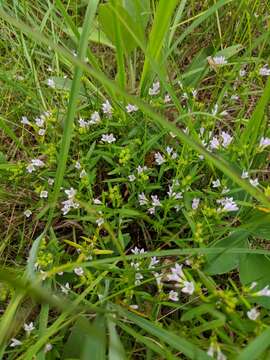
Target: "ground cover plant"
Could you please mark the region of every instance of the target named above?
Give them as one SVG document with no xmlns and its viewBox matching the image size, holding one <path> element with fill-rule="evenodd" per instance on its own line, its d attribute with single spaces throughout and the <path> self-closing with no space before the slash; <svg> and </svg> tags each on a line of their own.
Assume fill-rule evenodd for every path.
<svg viewBox="0 0 270 360">
<path fill-rule="evenodd" d="M 17 1 L 0 1 L 0 100 L 0 161 L 1 243 L 0 296 L 1 308 L 0 331 L 0 358 L 5 359 L 118 359 L 268 359 L 270 355 L 270 277 L 269 273 L 270 207 L 269 162 L 270 136 L 269 125 L 270 71 L 269 62 L 270 6 L 267 1 L 253 0 L 169 0 L 91 0 Z"/>
</svg>

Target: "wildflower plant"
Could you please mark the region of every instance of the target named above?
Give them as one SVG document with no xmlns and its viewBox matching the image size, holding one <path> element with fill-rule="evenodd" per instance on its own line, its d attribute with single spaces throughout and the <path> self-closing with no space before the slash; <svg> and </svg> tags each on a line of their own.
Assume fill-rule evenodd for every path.
<svg viewBox="0 0 270 360">
<path fill-rule="evenodd" d="M 0 115 L 1 141 L 0 158 L 2 232 L 0 284 L 2 312 L 0 323 L 1 354 L 8 359 L 57 359 L 72 358 L 121 359 L 131 358 L 158 359 L 193 358 L 238 359 L 267 358 L 269 343 L 270 278 L 268 257 L 270 192 L 268 183 L 270 138 L 267 114 L 270 94 L 267 3 L 263 2 L 207 2 L 164 1 L 90 1 L 76 6 L 57 0 L 52 4 L 39 2 L 7 3 L 0 7 L 2 29 L 0 74 L 2 103 Z"/>
</svg>

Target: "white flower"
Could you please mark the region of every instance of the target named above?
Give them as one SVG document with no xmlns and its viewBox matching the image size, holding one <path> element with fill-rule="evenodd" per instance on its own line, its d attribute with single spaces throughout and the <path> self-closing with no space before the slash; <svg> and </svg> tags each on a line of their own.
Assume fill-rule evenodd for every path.
<svg viewBox="0 0 270 360">
<path fill-rule="evenodd" d="M 36 118 L 35 121 L 36 125 L 41 128 L 44 126 L 44 118 L 42 117 L 40 118 Z"/>
<path fill-rule="evenodd" d="M 145 252 L 144 248 L 139 249 L 137 246 L 133 249 L 131 249 L 131 252 L 136 255 L 142 254 L 146 253 Z"/>
<path fill-rule="evenodd" d="M 128 113 L 130 113 L 138 111 L 138 107 L 136 105 L 128 104 L 126 107 L 127 114 Z"/>
<path fill-rule="evenodd" d="M 191 92 L 194 98 L 196 98 L 198 91 L 196 89 L 192 89 Z"/>
<path fill-rule="evenodd" d="M 163 165 L 161 164 L 165 163 L 166 160 L 165 159 L 158 151 L 156 154 L 155 152 L 155 160 L 158 165 Z"/>
<path fill-rule="evenodd" d="M 103 142 L 112 143 L 116 141 L 116 139 L 112 133 L 110 134 L 103 134 L 101 140 Z"/>
<path fill-rule="evenodd" d="M 221 146 L 220 145 L 219 141 L 217 137 L 213 137 L 210 141 L 210 145 L 209 143 L 210 149 L 214 150 L 212 149 L 217 149 Z"/>
<path fill-rule="evenodd" d="M 44 167 L 45 165 L 43 161 L 39 159 L 32 159 L 31 162 L 34 166 L 39 167 Z"/>
<path fill-rule="evenodd" d="M 242 69 L 239 71 L 239 73 L 240 77 L 244 77 L 246 74 L 246 70 Z"/>
<path fill-rule="evenodd" d="M 137 286 L 141 284 L 141 280 L 143 279 L 143 275 L 140 273 L 136 273 L 135 276 L 135 285 L 137 285 Z"/>
<path fill-rule="evenodd" d="M 233 139 L 230 135 L 229 133 L 222 131 L 221 136 L 223 141 L 222 144 L 224 148 L 227 148 L 229 146 Z"/>
<path fill-rule="evenodd" d="M 46 353 L 52 350 L 52 345 L 49 343 L 47 343 L 44 348 L 44 352 Z"/>
<path fill-rule="evenodd" d="M 215 349 L 213 345 L 210 345 L 209 350 L 208 348 L 207 354 L 211 357 L 213 357 L 215 352 Z"/>
<path fill-rule="evenodd" d="M 169 186 L 169 191 L 167 193 L 169 197 L 174 199 L 178 200 L 183 198 L 182 193 L 183 192 L 177 192 L 177 193 L 173 191 L 173 187 L 171 186 Z"/>
<path fill-rule="evenodd" d="M 77 191 L 72 187 L 70 189 L 66 189 L 65 192 L 65 193 L 68 197 L 68 199 L 73 199 L 75 196 Z"/>
<path fill-rule="evenodd" d="M 153 83 L 151 88 L 149 88 L 149 92 L 148 92 L 150 96 L 153 96 L 159 94 L 160 90 L 160 82 L 158 81 Z"/>
<path fill-rule="evenodd" d="M 35 328 L 33 324 L 33 322 L 28 323 L 30 324 L 26 324 L 25 322 L 24 327 L 24 329 L 29 335 Z"/>
<path fill-rule="evenodd" d="M 68 294 L 70 290 L 70 286 L 68 282 L 64 285 L 65 286 L 61 285 L 61 290 L 66 296 Z"/>
<path fill-rule="evenodd" d="M 259 184 L 258 178 L 254 178 L 256 179 L 249 179 L 250 184 L 255 187 L 257 187 Z"/>
<path fill-rule="evenodd" d="M 140 193 L 142 194 L 139 194 L 139 203 L 142 207 L 142 205 L 146 205 L 148 202 L 149 201 L 146 197 L 144 193 Z"/>
<path fill-rule="evenodd" d="M 135 304 L 132 304 L 128 306 L 131 307 L 129 308 L 136 310 L 140 307 L 139 306 Z"/>
<path fill-rule="evenodd" d="M 81 170 L 81 165 L 79 161 L 76 161 L 75 166 L 75 168 L 79 170 L 80 168 Z"/>
<path fill-rule="evenodd" d="M 26 169 L 27 169 L 27 172 L 30 173 L 31 173 L 36 170 L 33 164 L 29 164 Z"/>
<path fill-rule="evenodd" d="M 137 170 L 138 174 L 142 174 L 143 172 L 148 170 L 148 167 L 146 166 L 141 167 L 140 164 L 137 168 Z"/>
<path fill-rule="evenodd" d="M 80 127 L 83 128 L 87 128 L 88 126 L 88 122 L 81 118 L 78 120 L 78 122 Z"/>
<path fill-rule="evenodd" d="M 192 209 L 195 210 L 198 208 L 200 201 L 200 199 L 198 198 L 194 198 L 192 201 Z"/>
<path fill-rule="evenodd" d="M 172 289 L 169 293 L 169 299 L 175 302 L 179 301 L 179 296 L 177 292 L 173 290 Z"/>
<path fill-rule="evenodd" d="M 166 94 L 164 98 L 164 103 L 167 104 L 165 103 L 170 103 L 171 102 L 171 98 L 169 94 Z"/>
<path fill-rule="evenodd" d="M 263 296 L 270 297 L 270 292 L 269 285 L 266 286 L 261 290 L 256 293 L 257 296 Z"/>
<path fill-rule="evenodd" d="M 223 65 L 227 64 L 227 61 L 225 57 L 223 56 L 216 56 L 212 58 L 214 59 L 213 60 L 215 64 L 216 65 Z"/>
<path fill-rule="evenodd" d="M 47 85 L 52 88 L 55 88 L 55 82 L 52 78 L 48 78 L 50 79 L 47 79 Z"/>
<path fill-rule="evenodd" d="M 32 211 L 28 209 L 24 211 L 24 215 L 28 218 L 32 215 Z"/>
<path fill-rule="evenodd" d="M 86 177 L 87 176 L 87 172 L 83 169 L 82 170 L 80 173 L 80 178 Z"/>
<path fill-rule="evenodd" d="M 159 260 L 154 256 L 155 257 L 151 257 L 151 260 L 148 268 L 150 269 L 154 267 L 155 267 L 155 265 L 159 263 Z"/>
<path fill-rule="evenodd" d="M 169 270 L 171 270 L 171 274 L 168 274 L 167 277 L 168 281 L 182 282 L 184 277 L 184 274 L 182 268 L 183 266 L 176 263 L 174 267 Z"/>
<path fill-rule="evenodd" d="M 247 315 L 249 319 L 254 321 L 259 317 L 260 313 L 256 308 L 252 308 L 251 310 L 247 311 Z"/>
<path fill-rule="evenodd" d="M 257 285 L 257 282 L 253 281 L 255 282 L 252 282 L 250 286 L 250 290 L 254 289 Z"/>
<path fill-rule="evenodd" d="M 96 199 L 93 199 L 93 203 L 96 205 L 101 205 L 102 204 L 101 200 L 97 199 L 99 198 L 94 198 Z"/>
<path fill-rule="evenodd" d="M 242 179 L 247 179 L 249 176 L 248 171 L 243 170 L 241 176 Z"/>
<path fill-rule="evenodd" d="M 133 175 L 129 175 L 128 178 L 130 182 L 132 182 L 136 180 L 136 176 L 132 174 Z"/>
<path fill-rule="evenodd" d="M 21 120 L 21 123 L 25 125 L 31 125 L 31 124 L 27 117 L 25 116 L 23 116 Z"/>
<path fill-rule="evenodd" d="M 222 191 L 221 193 L 224 194 L 226 194 L 230 192 L 230 189 L 226 186 L 225 186 Z"/>
<path fill-rule="evenodd" d="M 151 195 L 152 203 L 153 207 L 162 206 L 162 204 L 161 204 L 159 199 L 157 195 Z"/>
<path fill-rule="evenodd" d="M 215 104 L 214 108 L 212 110 L 212 115 L 216 116 L 215 115 L 217 114 L 218 110 L 218 104 Z"/>
<path fill-rule="evenodd" d="M 260 142 L 259 147 L 262 148 L 268 147 L 270 144 L 270 138 L 265 137 L 267 138 L 262 137 L 260 140 Z"/>
<path fill-rule="evenodd" d="M 139 270 L 140 266 L 140 263 L 138 262 L 133 262 L 132 260 L 131 265 L 134 269 Z"/>
<path fill-rule="evenodd" d="M 17 346 L 19 346 L 23 343 L 15 338 L 12 338 L 11 341 L 10 347 L 14 347 L 13 348 Z"/>
<path fill-rule="evenodd" d="M 154 215 L 156 210 L 155 207 L 152 207 L 147 210 L 149 214 Z"/>
<path fill-rule="evenodd" d="M 217 360 L 225 360 L 228 358 L 225 356 L 226 355 L 222 353 L 220 349 L 218 349 L 217 352 Z"/>
<path fill-rule="evenodd" d="M 224 207 L 222 209 L 218 209 L 227 212 L 236 211 L 240 210 L 239 209 L 237 205 L 231 196 L 231 198 L 225 197 L 227 198 L 224 198 L 216 201 Z"/>
<path fill-rule="evenodd" d="M 270 68 L 269 70 L 268 65 L 264 65 L 261 69 L 260 67 L 259 74 L 262 76 L 269 76 L 270 74 Z"/>
<path fill-rule="evenodd" d="M 183 283 L 184 287 L 180 290 L 184 293 L 188 293 L 186 294 L 192 295 L 195 289 L 194 283 L 193 282 L 185 281 Z"/>
<path fill-rule="evenodd" d="M 104 219 L 101 217 L 97 219 L 96 222 L 99 228 L 104 222 Z"/>
<path fill-rule="evenodd" d="M 173 150 L 173 148 L 172 148 L 168 146 L 167 145 L 166 150 L 167 154 L 170 155 L 172 154 Z"/>
<path fill-rule="evenodd" d="M 215 180 L 217 181 L 212 181 L 212 184 L 213 188 L 216 188 L 220 186 L 221 184 L 219 179 Z"/>
<path fill-rule="evenodd" d="M 78 276 L 82 276 L 84 273 L 84 271 L 82 267 L 78 267 L 74 268 L 74 273 Z"/>
<path fill-rule="evenodd" d="M 44 190 L 43 189 L 40 193 L 40 198 L 47 198 L 48 196 L 48 191 Z"/>
<path fill-rule="evenodd" d="M 46 130 L 42 128 L 42 129 L 39 130 L 38 133 L 40 136 L 44 136 L 46 132 Z"/>
<path fill-rule="evenodd" d="M 177 135 L 175 133 L 171 132 L 169 132 L 169 135 L 173 138 L 175 138 Z"/>
<path fill-rule="evenodd" d="M 103 113 L 108 115 L 111 116 L 113 112 L 113 109 L 109 101 L 107 99 L 102 105 L 102 109 Z"/>
<path fill-rule="evenodd" d="M 239 101 L 239 96 L 237 95 L 231 95 L 230 99 L 233 100 L 237 101 L 238 99 Z"/>
<path fill-rule="evenodd" d="M 99 113 L 96 111 L 91 115 L 91 120 L 89 121 L 89 125 L 96 124 L 97 124 L 101 121 Z"/>
</svg>

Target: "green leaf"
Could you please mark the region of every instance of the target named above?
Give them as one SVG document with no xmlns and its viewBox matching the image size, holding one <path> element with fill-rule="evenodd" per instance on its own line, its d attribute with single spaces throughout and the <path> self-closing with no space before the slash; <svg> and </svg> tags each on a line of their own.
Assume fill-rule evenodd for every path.
<svg viewBox="0 0 270 360">
<path fill-rule="evenodd" d="M 116 329 L 116 325 L 112 320 L 108 320 L 109 340 L 109 350 L 108 359 L 111 360 L 125 360 L 126 358 L 125 351 L 118 334 Z"/>
<path fill-rule="evenodd" d="M 245 360 L 250 359 L 254 360 L 258 359 L 263 352 L 270 346 L 270 328 L 268 328 L 264 331 L 248 345 L 245 349 L 241 351 L 240 355 L 237 358 L 237 360 Z M 266 357 L 262 358 L 266 360 Z"/>
<path fill-rule="evenodd" d="M 240 278 L 241 282 L 245 285 L 250 284 L 255 281 L 258 283 L 258 287 L 263 287 L 268 284 L 270 284 L 270 259 L 263 255 L 259 255 L 247 254 L 241 256 L 240 265 Z"/>
<path fill-rule="evenodd" d="M 221 274 L 226 273 L 238 267 L 239 265 L 241 255 L 237 254 L 229 254 L 225 252 L 217 255 L 209 255 L 206 257 L 207 261 L 207 264 L 204 270 L 207 274 L 212 275 Z M 220 248 L 224 247 L 229 249 L 242 247 L 247 248 L 247 242 L 248 232 L 244 230 L 237 230 L 228 236 L 216 242 L 214 246 Z"/>
</svg>

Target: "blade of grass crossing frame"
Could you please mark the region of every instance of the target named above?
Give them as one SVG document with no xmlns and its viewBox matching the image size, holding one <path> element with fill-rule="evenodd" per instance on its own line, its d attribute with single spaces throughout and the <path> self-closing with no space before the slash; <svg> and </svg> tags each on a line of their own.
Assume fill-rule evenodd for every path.
<svg viewBox="0 0 270 360">
<path fill-rule="evenodd" d="M 50 200 L 50 211 L 46 229 L 49 226 L 53 218 L 54 211 L 62 183 L 66 166 L 67 159 L 72 135 L 72 129 L 76 112 L 76 108 L 80 87 L 80 83 L 82 75 L 82 69 L 80 66 L 76 66 L 75 68 L 70 95 L 66 119 L 65 118 L 63 135 L 56 174 L 55 183 L 52 196 Z M 83 25 L 82 32 L 79 44 L 78 57 L 82 62 L 85 58 L 87 50 L 89 36 L 93 19 L 94 19 L 99 1 L 100 0 L 93 0 L 89 1 Z"/>
</svg>

